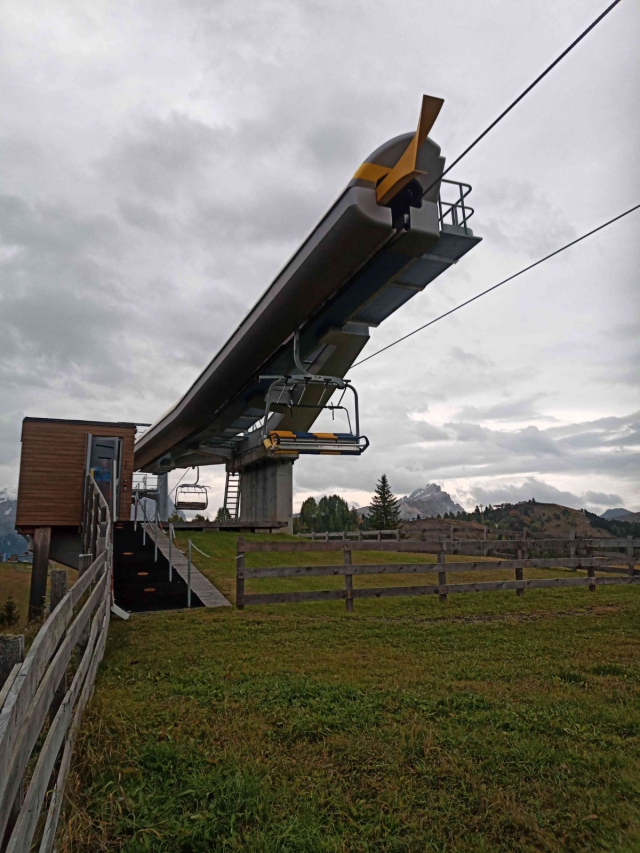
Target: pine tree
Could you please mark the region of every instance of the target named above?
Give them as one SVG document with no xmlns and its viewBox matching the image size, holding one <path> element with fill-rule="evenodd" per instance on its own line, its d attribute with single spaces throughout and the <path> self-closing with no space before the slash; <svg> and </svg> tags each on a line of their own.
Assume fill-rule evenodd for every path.
<svg viewBox="0 0 640 853">
<path fill-rule="evenodd" d="M 370 504 L 371 511 L 368 518 L 371 529 L 378 530 L 396 529 L 398 527 L 400 511 L 398 501 L 391 491 L 386 474 L 383 474 L 376 485 L 375 492 Z"/>
<path fill-rule="evenodd" d="M 0 629 L 5 628 L 10 628 L 14 627 L 19 623 L 20 617 L 20 612 L 11 594 L 10 593 L 4 605 L 0 610 Z"/>
<path fill-rule="evenodd" d="M 224 507 L 219 507 L 216 514 L 215 521 L 220 521 L 222 522 L 232 520 L 228 508 Z"/>
</svg>

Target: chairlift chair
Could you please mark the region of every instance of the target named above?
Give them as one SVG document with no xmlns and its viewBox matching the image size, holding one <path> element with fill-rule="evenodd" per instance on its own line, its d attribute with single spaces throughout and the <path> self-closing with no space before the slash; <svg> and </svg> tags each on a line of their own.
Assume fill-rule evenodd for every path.
<svg viewBox="0 0 640 853">
<path fill-rule="evenodd" d="M 177 485 L 174 503 L 176 510 L 191 510 L 202 511 L 207 509 L 208 505 L 208 494 L 206 486 L 199 484 L 199 468 L 197 468 L 197 474 L 195 483 Z"/>
<path fill-rule="evenodd" d="M 368 439 L 359 432 L 359 406 L 357 392 L 349 380 L 338 377 L 310 373 L 301 362 L 299 351 L 299 337 L 297 332 L 294 338 L 294 361 L 299 373 L 287 376 L 263 376 L 259 378 L 272 380 L 265 398 L 265 412 L 262 429 L 263 444 L 271 456 L 292 456 L 300 454 L 360 456 L 369 445 Z M 331 411 L 333 416 L 338 409 L 346 414 L 349 432 L 297 432 L 270 427 L 270 419 L 276 406 L 285 407 L 291 412 L 297 408 L 307 408 Z M 311 386 L 324 386 L 317 403 L 307 404 L 302 402 L 306 391 Z M 352 426 L 349 410 L 342 402 L 348 390 L 353 394 L 355 432 Z M 326 403 L 337 389 L 343 391 L 337 404 Z"/>
</svg>

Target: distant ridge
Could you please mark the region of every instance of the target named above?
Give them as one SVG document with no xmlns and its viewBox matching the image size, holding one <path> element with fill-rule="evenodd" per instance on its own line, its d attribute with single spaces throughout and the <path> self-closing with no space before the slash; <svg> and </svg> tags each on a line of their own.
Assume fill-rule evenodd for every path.
<svg viewBox="0 0 640 853">
<path fill-rule="evenodd" d="M 614 508 L 606 510 L 600 517 L 604 519 L 611 520 L 617 519 L 618 520 L 623 520 L 627 516 L 635 514 L 624 508 Z"/>
</svg>

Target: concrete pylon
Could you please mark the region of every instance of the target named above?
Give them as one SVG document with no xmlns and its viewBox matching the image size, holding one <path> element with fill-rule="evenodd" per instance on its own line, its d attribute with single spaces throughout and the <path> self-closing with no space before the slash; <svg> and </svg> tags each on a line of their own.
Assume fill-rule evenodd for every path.
<svg viewBox="0 0 640 853">
<path fill-rule="evenodd" d="M 160 521 L 165 522 L 169 521 L 169 509 L 168 486 L 168 474 L 157 474 L 157 494 L 156 496 L 158 517 Z"/>
<path fill-rule="evenodd" d="M 286 521 L 288 526 L 280 530 L 285 533 L 293 533 L 292 502 L 292 478 L 293 460 L 263 460 L 241 470 L 240 487 L 240 521 Z"/>
</svg>

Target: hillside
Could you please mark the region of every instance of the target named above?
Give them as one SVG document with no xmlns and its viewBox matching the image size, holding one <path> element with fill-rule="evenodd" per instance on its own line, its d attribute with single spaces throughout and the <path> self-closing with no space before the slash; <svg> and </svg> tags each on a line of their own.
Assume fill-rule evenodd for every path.
<svg viewBox="0 0 640 853">
<path fill-rule="evenodd" d="M 505 530 L 531 533 L 556 534 L 574 531 L 577 537 L 605 537 L 611 535 L 628 535 L 616 532 L 618 526 L 631 527 L 624 522 L 607 520 L 586 511 L 574 509 L 551 503 L 542 503 L 532 500 L 515 504 L 507 503 L 495 506 L 487 506 L 481 511 L 478 507 L 471 513 L 461 513 L 455 516 L 456 525 L 459 521 L 468 521 L 487 525 L 491 529 Z"/>
</svg>

